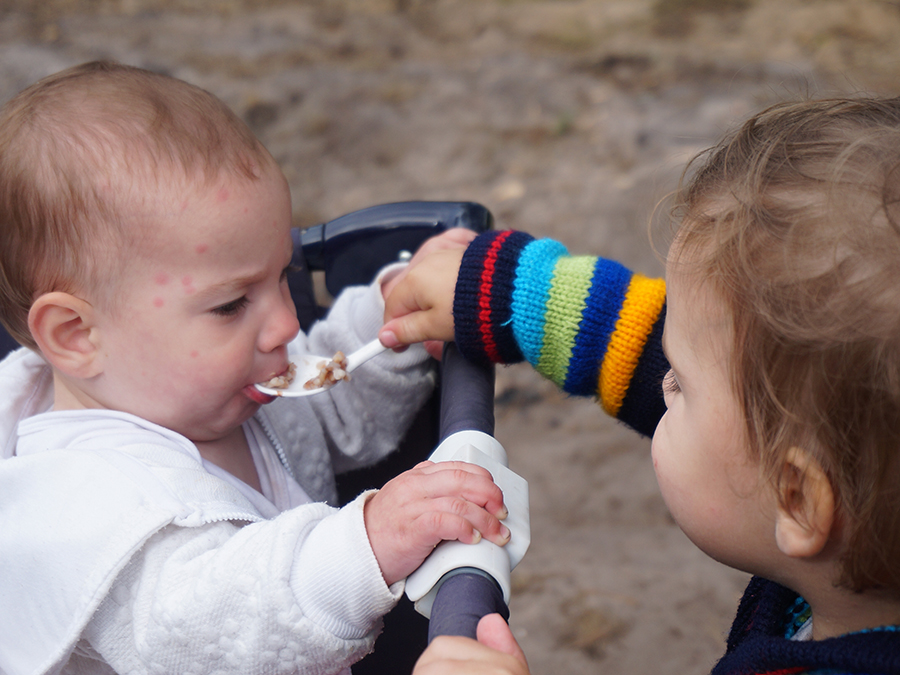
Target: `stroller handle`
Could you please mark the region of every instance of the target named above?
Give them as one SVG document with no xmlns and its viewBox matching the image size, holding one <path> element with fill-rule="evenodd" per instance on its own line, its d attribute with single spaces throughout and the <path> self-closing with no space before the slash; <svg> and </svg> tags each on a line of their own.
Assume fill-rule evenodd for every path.
<svg viewBox="0 0 900 675">
<path fill-rule="evenodd" d="M 442 441 L 456 432 L 472 430 L 494 435 L 494 368 L 475 364 L 465 359 L 459 352 L 454 343 L 446 343 L 443 352 L 441 375 L 440 437 Z M 431 610 L 428 637 L 429 642 L 439 635 L 449 635 L 475 638 L 478 621 L 485 615 L 497 612 L 508 620 L 509 612 L 500 587 L 495 579 L 480 569 L 463 567 L 447 574 L 437 592 Z"/>
<path fill-rule="evenodd" d="M 494 399 L 495 373 L 493 367 L 479 365 L 465 359 L 453 342 L 447 342 L 444 347 L 441 364 L 440 440 L 444 440 L 456 432 L 467 430 L 479 431 L 490 435 L 494 434 Z"/>
</svg>

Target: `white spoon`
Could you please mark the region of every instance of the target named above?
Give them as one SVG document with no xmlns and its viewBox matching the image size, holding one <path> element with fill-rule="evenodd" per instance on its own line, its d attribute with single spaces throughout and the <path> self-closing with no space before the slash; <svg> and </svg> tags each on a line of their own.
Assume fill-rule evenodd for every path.
<svg viewBox="0 0 900 675">
<path fill-rule="evenodd" d="M 273 396 L 290 397 L 298 397 L 316 394 L 326 391 L 342 380 L 334 381 L 315 388 L 304 388 L 305 383 L 317 376 L 320 371 L 318 364 L 332 361 L 332 357 L 307 354 L 291 356 L 296 369 L 293 381 L 285 388 L 271 388 L 258 383 L 254 386 L 262 393 Z M 349 374 L 365 362 L 386 350 L 387 349 L 377 338 L 346 356 L 347 364 L 344 370 Z"/>
</svg>

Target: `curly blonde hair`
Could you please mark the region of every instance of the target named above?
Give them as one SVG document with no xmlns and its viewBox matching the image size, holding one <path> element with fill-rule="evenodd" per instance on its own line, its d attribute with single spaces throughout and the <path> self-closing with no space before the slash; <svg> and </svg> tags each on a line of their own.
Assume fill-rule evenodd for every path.
<svg viewBox="0 0 900 675">
<path fill-rule="evenodd" d="M 35 298 L 49 291 L 88 292 L 114 303 L 115 279 L 147 236 L 146 224 L 125 223 L 122 206 L 146 203 L 156 187 L 212 181 L 224 170 L 253 179 L 274 162 L 243 122 L 222 102 L 204 90 L 174 78 L 133 67 L 107 62 L 95 62 L 74 67 L 42 79 L 20 93 L 0 109 L 0 230 L 4 244 L 0 249 L 0 319 L 12 336 L 23 345 L 36 348 L 28 327 L 28 313 Z"/>
<path fill-rule="evenodd" d="M 778 484 L 786 452 L 796 446 L 812 452 L 822 465 L 836 495 L 838 518 L 846 538 L 838 584 L 857 591 L 876 588 L 900 594 L 900 261 L 900 99 L 855 98 L 779 104 L 756 115 L 689 165 L 676 202 L 681 225 L 675 258 L 686 260 L 709 279 L 730 310 L 735 334 L 731 361 L 733 386 L 743 406 L 750 445 L 771 481 Z"/>
</svg>

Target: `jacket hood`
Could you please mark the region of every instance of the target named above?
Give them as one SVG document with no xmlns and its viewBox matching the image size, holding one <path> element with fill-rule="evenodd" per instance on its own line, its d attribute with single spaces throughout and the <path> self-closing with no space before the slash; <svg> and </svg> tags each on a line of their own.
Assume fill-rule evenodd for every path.
<svg viewBox="0 0 900 675">
<path fill-rule="evenodd" d="M 0 364 L 0 392 L 4 392 L 0 399 L 0 459 L 7 459 L 15 454 L 18 424 L 23 419 L 50 409 L 53 401 L 52 369 L 41 356 L 27 348 L 23 347 L 9 354 Z"/>
</svg>

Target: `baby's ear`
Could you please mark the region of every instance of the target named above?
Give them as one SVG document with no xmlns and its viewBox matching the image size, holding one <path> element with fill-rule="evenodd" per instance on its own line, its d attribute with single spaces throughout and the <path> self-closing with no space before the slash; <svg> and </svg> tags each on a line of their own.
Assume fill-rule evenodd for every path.
<svg viewBox="0 0 900 675">
<path fill-rule="evenodd" d="M 835 520 L 835 500 L 831 483 L 818 460 L 808 452 L 793 446 L 786 455 L 778 488 L 780 497 L 776 519 L 776 542 L 782 553 L 791 557 L 812 557 L 821 552 L 830 538 Z"/>
<path fill-rule="evenodd" d="M 29 329 L 43 356 L 54 368 L 71 377 L 86 379 L 92 377 L 100 372 L 93 307 L 87 302 L 67 293 L 59 292 L 51 292 L 39 296 L 30 309 L 28 319 Z"/>
</svg>

